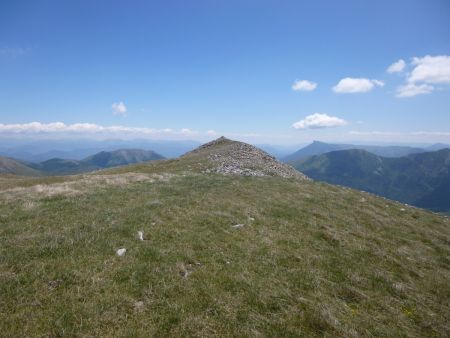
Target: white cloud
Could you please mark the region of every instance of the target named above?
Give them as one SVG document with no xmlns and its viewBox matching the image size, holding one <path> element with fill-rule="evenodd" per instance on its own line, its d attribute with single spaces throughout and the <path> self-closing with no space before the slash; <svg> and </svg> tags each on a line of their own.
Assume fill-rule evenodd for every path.
<svg viewBox="0 0 450 338">
<path fill-rule="evenodd" d="M 383 81 L 374 79 L 372 80 L 371 80 L 374 85 L 381 87 L 383 87 L 385 83 Z"/>
<path fill-rule="evenodd" d="M 415 57 L 411 63 L 414 67 L 407 80 L 410 83 L 414 83 L 421 82 L 429 84 L 450 84 L 450 56 L 446 55 L 438 56 L 432 56 L 428 55 L 421 58 Z"/>
<path fill-rule="evenodd" d="M 368 92 L 372 90 L 376 86 L 383 87 L 385 82 L 378 80 L 374 80 L 363 78 L 354 78 L 346 77 L 348 78 L 341 79 L 337 85 L 333 87 L 333 91 L 337 93 L 359 93 Z"/>
<path fill-rule="evenodd" d="M 119 115 L 124 117 L 127 116 L 127 108 L 123 102 L 121 101 L 122 102 L 114 103 L 112 105 L 112 111 L 114 115 Z"/>
<path fill-rule="evenodd" d="M 185 128 L 178 131 L 168 128 L 164 129 L 160 129 L 140 127 L 112 126 L 105 126 L 89 123 L 84 123 L 66 124 L 62 122 L 45 123 L 37 122 L 20 124 L 0 124 L 0 136 L 23 135 L 33 136 L 44 135 L 52 135 L 64 137 L 67 136 L 77 136 L 128 137 L 153 137 L 158 138 L 162 137 L 177 138 L 196 135 L 200 137 L 208 134 L 202 133 Z"/>
<path fill-rule="evenodd" d="M 396 96 L 402 98 L 407 97 L 411 97 L 422 94 L 429 94 L 435 90 L 435 85 L 446 85 L 450 84 L 450 56 L 447 55 L 433 56 L 428 55 L 423 57 L 413 57 L 411 63 L 412 71 L 406 75 L 406 83 L 398 87 Z"/>
<path fill-rule="evenodd" d="M 434 89 L 434 87 L 430 85 L 426 84 L 420 84 L 418 85 L 414 83 L 408 83 L 406 84 L 398 87 L 396 96 L 402 98 L 415 96 L 421 94 L 427 94 L 431 93 Z"/>
<path fill-rule="evenodd" d="M 399 73 L 403 71 L 406 66 L 406 64 L 404 60 L 403 59 L 399 59 L 398 61 L 390 65 L 387 70 L 388 73 Z"/>
<path fill-rule="evenodd" d="M 295 129 L 308 129 L 329 128 L 347 125 L 346 121 L 337 117 L 333 117 L 326 114 L 317 113 L 304 117 L 306 118 L 297 122 L 292 125 Z"/>
<path fill-rule="evenodd" d="M 208 136 L 216 136 L 217 134 L 217 132 L 213 130 L 209 130 L 206 132 Z"/>
<path fill-rule="evenodd" d="M 198 134 L 198 132 L 190 130 L 189 128 L 182 128 L 181 131 L 182 134 L 188 136 L 194 135 Z"/>
<path fill-rule="evenodd" d="M 307 80 L 296 80 L 292 86 L 292 90 L 297 91 L 312 91 L 316 89 L 317 85 L 318 84 Z"/>
</svg>

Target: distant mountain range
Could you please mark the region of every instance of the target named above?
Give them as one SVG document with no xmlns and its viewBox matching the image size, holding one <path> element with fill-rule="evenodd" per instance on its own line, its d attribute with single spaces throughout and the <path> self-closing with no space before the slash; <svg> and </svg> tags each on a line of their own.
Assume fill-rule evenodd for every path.
<svg viewBox="0 0 450 338">
<path fill-rule="evenodd" d="M 346 186 L 374 193 L 392 199 L 420 207 L 427 208 L 435 211 L 450 212 L 450 149 L 444 149 L 436 151 L 418 153 L 396 158 L 383 157 L 361 149 L 350 149 L 329 152 L 290 162 L 293 166 L 313 179 Z"/>
<path fill-rule="evenodd" d="M 253 145 L 263 150 L 278 159 L 282 159 L 291 154 L 300 148 L 301 146 L 297 144 L 298 145 L 285 145 L 265 144 L 255 144 Z"/>
<path fill-rule="evenodd" d="M 316 141 L 290 155 L 283 158 L 283 161 L 291 163 L 291 164 L 310 156 L 319 155 L 329 152 L 334 151 L 352 149 L 358 149 L 365 150 L 379 156 L 388 157 L 398 157 L 405 156 L 410 154 L 427 152 L 428 151 L 434 151 L 446 148 L 450 148 L 450 145 L 440 144 L 435 144 L 424 148 L 407 146 L 386 146 L 364 145 L 342 144 L 333 144 Z"/>
<path fill-rule="evenodd" d="M 136 149 L 151 150 L 156 152 L 167 158 L 177 157 L 197 147 L 201 144 L 195 141 L 183 140 L 165 141 L 167 140 L 147 140 L 143 139 L 127 140 L 114 139 L 108 140 L 75 139 L 63 140 L 24 140 L 7 138 L 6 140 L 0 139 L 0 156 L 12 158 L 28 162 L 40 162 L 56 158 L 75 160 L 81 160 L 87 157 L 103 151 L 111 152 L 117 149 Z"/>
<path fill-rule="evenodd" d="M 70 160 L 58 158 L 51 159 L 37 163 L 28 163 L 9 158 L 0 157 L 0 174 L 9 174 L 27 176 L 58 175 L 76 174 L 86 172 L 112 167 L 129 164 L 155 160 L 164 159 L 163 156 L 153 151 L 142 150 L 138 149 L 122 149 L 109 152 L 103 151 L 91 156 L 85 158 L 81 160 Z"/>
</svg>

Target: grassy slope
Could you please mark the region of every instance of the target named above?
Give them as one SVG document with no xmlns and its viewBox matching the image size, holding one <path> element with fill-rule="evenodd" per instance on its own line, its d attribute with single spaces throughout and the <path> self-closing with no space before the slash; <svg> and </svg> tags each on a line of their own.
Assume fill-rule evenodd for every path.
<svg viewBox="0 0 450 338">
<path fill-rule="evenodd" d="M 234 336 L 403 336 L 416 337 L 449 336 L 450 258 L 449 244 L 450 232 L 448 219 L 364 193 L 320 183 L 277 178 L 231 177 L 214 174 L 182 173 L 184 169 L 202 166 L 196 157 L 182 161 L 174 160 L 118 168 L 106 172 L 112 174 L 109 184 L 102 175 L 87 175 L 67 178 L 19 179 L 0 181 L 3 188 L 24 187 L 0 193 L 0 331 L 6 336 L 199 336 L 229 335 Z M 65 188 L 36 189 L 36 184 L 53 182 Z M 116 257 L 114 251 L 122 246 L 128 249 L 124 257 Z M 147 241 L 136 240 L 137 230 L 145 231 Z M 129 171 L 142 173 L 135 183 Z M 175 176 L 155 175 L 171 171 Z M 246 224 L 241 228 L 232 228 L 237 223 Z"/>
</svg>

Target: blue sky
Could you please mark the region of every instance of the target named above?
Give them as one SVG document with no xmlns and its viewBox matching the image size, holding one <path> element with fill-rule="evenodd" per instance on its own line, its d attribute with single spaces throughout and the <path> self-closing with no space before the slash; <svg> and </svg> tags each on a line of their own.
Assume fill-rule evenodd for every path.
<svg viewBox="0 0 450 338">
<path fill-rule="evenodd" d="M 210 1 L 15 1 L 0 1 L 0 133 L 4 136 L 29 137 L 42 136 L 135 137 L 208 140 L 222 133 L 233 138 L 260 143 L 303 143 L 316 139 L 327 141 L 396 142 L 450 142 L 450 2 L 444 0 L 372 1 Z M 388 73 L 388 67 L 398 61 L 402 61 Z M 297 80 L 309 81 L 299 83 L 294 91 L 293 86 Z"/>
</svg>

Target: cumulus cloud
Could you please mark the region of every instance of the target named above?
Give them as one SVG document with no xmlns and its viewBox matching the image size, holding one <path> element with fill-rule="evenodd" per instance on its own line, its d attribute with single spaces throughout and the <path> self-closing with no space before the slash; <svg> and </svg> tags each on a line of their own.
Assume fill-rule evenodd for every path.
<svg viewBox="0 0 450 338">
<path fill-rule="evenodd" d="M 408 83 L 406 84 L 398 87 L 397 90 L 397 97 L 410 97 L 422 94 L 427 94 L 431 93 L 434 89 L 434 87 L 430 85 L 426 84 L 422 84 L 418 85 L 414 83 Z"/>
<path fill-rule="evenodd" d="M 127 116 L 127 108 L 123 102 L 121 101 L 122 102 L 114 103 L 112 105 L 112 111 L 114 115 L 119 115 L 124 117 Z"/>
<path fill-rule="evenodd" d="M 316 89 L 317 85 L 318 84 L 307 80 L 296 80 L 292 86 L 292 90 L 297 91 L 312 91 Z"/>
<path fill-rule="evenodd" d="M 412 70 L 407 75 L 405 84 L 398 87 L 396 96 L 401 98 L 414 96 L 424 94 L 428 94 L 434 91 L 436 85 L 450 85 L 450 56 L 447 55 L 433 56 L 428 55 L 423 57 L 414 57 L 410 63 Z"/>
<path fill-rule="evenodd" d="M 329 128 L 343 126 L 347 124 L 347 121 L 344 120 L 337 117 L 333 117 L 326 114 L 316 113 L 305 117 L 304 119 L 294 123 L 292 126 L 296 129 L 310 129 Z"/>
<path fill-rule="evenodd" d="M 359 93 L 368 92 L 372 90 L 375 86 L 384 87 L 384 82 L 379 80 L 362 78 L 352 78 L 348 77 L 340 80 L 338 84 L 333 87 L 333 91 L 337 93 Z"/>
<path fill-rule="evenodd" d="M 403 71 L 406 66 L 406 64 L 404 60 L 403 59 L 399 59 L 399 60 L 389 66 L 387 70 L 388 73 L 399 73 Z"/>
<path fill-rule="evenodd" d="M 428 55 L 422 58 L 414 57 L 411 63 L 414 67 L 407 79 L 409 83 L 413 83 L 422 82 L 430 84 L 450 84 L 450 56 L 446 55 L 438 56 L 432 56 Z"/>
</svg>

